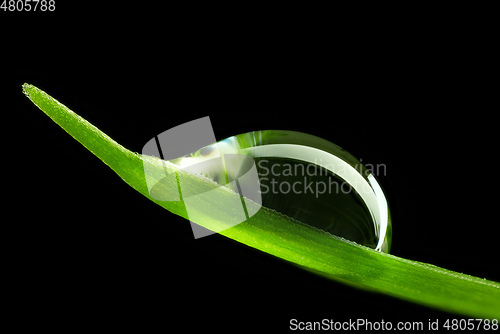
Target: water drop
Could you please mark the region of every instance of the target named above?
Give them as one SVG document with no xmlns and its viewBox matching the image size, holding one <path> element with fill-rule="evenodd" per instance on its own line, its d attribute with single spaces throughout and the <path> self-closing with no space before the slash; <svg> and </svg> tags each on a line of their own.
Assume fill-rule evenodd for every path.
<svg viewBox="0 0 500 334">
<path fill-rule="evenodd" d="M 246 133 L 230 137 L 215 144 L 222 155 L 235 154 L 243 154 L 253 158 L 258 172 L 262 205 L 334 235 L 380 251 L 389 252 L 392 232 L 389 210 L 385 196 L 373 173 L 347 151 L 324 139 L 300 132 L 280 130 L 266 130 Z M 246 168 L 242 166 L 230 168 L 221 165 L 218 169 L 212 168 L 208 176 L 215 182 L 237 178 L 237 175 L 227 175 Z M 204 158 L 209 158 L 212 148 L 208 147 L 176 160 L 176 164 L 189 165 L 191 160 L 198 162 Z"/>
</svg>

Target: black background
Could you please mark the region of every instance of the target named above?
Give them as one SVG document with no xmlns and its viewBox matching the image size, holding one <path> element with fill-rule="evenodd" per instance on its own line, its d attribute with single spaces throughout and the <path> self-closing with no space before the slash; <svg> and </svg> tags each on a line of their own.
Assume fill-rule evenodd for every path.
<svg viewBox="0 0 500 334">
<path fill-rule="evenodd" d="M 7 176 L 4 187 L 11 195 L 4 209 L 8 243 L 7 256 L 14 282 L 11 289 L 17 297 L 11 308 L 24 314 L 19 323 L 56 327 L 154 325 L 166 329 L 178 324 L 193 329 L 287 331 L 290 319 L 315 322 L 325 318 L 341 320 L 365 318 L 375 321 L 424 321 L 460 317 L 377 294 L 358 290 L 322 278 L 218 235 L 194 240 L 188 223 L 143 198 L 21 95 L 21 85 L 26 81 L 46 91 L 129 149 L 138 152 L 151 137 L 171 127 L 209 114 L 217 139 L 260 129 L 288 129 L 314 134 L 340 145 L 365 163 L 386 165 L 387 174 L 378 177 L 388 197 L 393 219 L 393 241 L 392 254 L 499 281 L 497 237 L 497 172 L 495 120 L 498 105 L 489 102 L 493 97 L 490 42 L 471 32 L 466 22 L 440 24 L 439 18 L 406 22 L 407 16 L 391 22 L 362 20 L 354 12 L 345 20 L 342 11 L 319 17 L 319 12 L 290 14 L 286 11 L 213 9 L 190 8 L 134 9 L 69 7 L 58 0 L 55 13 L 2 13 L 4 28 L 1 82 L 4 144 L 4 166 L 14 174 Z"/>
</svg>

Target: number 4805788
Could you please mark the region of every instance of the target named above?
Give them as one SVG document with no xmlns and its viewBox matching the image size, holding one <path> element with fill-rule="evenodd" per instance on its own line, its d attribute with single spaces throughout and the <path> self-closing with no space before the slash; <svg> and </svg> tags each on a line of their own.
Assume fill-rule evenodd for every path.
<svg viewBox="0 0 500 334">
<path fill-rule="evenodd" d="M 1 10 L 14 12 L 15 11 L 19 12 L 24 11 L 55 11 L 55 0 L 49 0 L 51 1 L 43 0 L 4 0 L 0 6 Z"/>
</svg>

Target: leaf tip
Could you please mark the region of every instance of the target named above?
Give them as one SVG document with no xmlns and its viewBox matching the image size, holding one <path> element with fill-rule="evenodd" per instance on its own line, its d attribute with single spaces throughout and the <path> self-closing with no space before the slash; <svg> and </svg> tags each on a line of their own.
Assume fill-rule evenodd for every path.
<svg viewBox="0 0 500 334">
<path fill-rule="evenodd" d="M 31 99 L 31 93 L 33 89 L 35 89 L 36 88 L 32 85 L 27 83 L 24 83 L 22 86 L 22 90 L 24 95 L 30 99 Z"/>
</svg>

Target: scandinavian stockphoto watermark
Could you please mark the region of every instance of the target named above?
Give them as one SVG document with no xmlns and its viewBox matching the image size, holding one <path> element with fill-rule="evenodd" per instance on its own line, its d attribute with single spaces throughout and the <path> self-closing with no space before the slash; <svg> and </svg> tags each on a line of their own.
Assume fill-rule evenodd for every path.
<svg viewBox="0 0 500 334">
<path fill-rule="evenodd" d="M 257 162 L 262 195 L 271 194 L 305 194 L 313 195 L 317 198 L 325 194 L 352 194 L 353 188 L 368 192 L 370 187 L 369 183 L 357 181 L 352 183 L 342 182 L 334 177 L 336 174 L 343 175 L 354 172 L 367 177 L 368 175 L 385 176 L 387 172 L 387 167 L 384 163 L 378 164 L 370 164 L 362 165 L 361 162 L 351 165 L 346 164 L 341 166 L 330 164 L 320 159 L 314 159 L 311 163 L 305 164 L 290 163 L 286 162 L 280 163 L 266 159 L 262 159 Z M 322 169 L 317 167 L 322 165 Z"/>
<path fill-rule="evenodd" d="M 153 163 L 145 158 L 144 163 L 144 171 L 149 194 L 156 201 L 182 201 L 191 224 L 195 239 L 223 231 L 250 218 L 260 210 L 263 196 L 277 194 L 313 195 L 317 198 L 325 194 L 350 194 L 354 190 L 362 195 L 364 201 L 369 200 L 374 190 L 369 179 L 374 176 L 387 174 L 386 164 L 363 164 L 359 161 L 346 162 L 331 154 L 322 155 L 316 152 L 302 163 L 293 163 L 289 160 L 269 159 L 269 156 L 261 156 L 257 159 L 237 147 L 230 147 L 226 144 L 217 143 L 209 117 L 205 117 L 188 122 L 167 130 L 153 137 L 143 146 L 142 155 L 160 158 Z M 190 185 L 189 174 L 204 177 L 212 181 L 215 186 L 207 190 L 197 190 Z M 195 223 L 211 221 L 210 230 Z M 241 196 L 226 196 L 228 188 Z M 218 201 L 215 208 L 214 199 Z"/>
<path fill-rule="evenodd" d="M 223 154 L 217 144 L 209 116 L 188 122 L 167 130 L 150 139 L 143 147 L 142 154 L 160 158 L 165 167 L 168 161 L 179 158 L 205 147 L 211 146 L 210 156 L 206 158 L 187 158 L 182 161 L 181 169 L 191 174 L 204 175 L 219 171 L 225 171 L 225 179 L 220 180 L 221 187 L 212 190 L 193 194 L 189 182 L 184 173 L 178 173 L 169 168 L 160 168 L 149 163 L 144 162 L 144 172 L 149 193 L 152 198 L 159 201 L 183 201 L 195 238 L 201 238 L 221 231 L 236 225 L 244 221 L 255 214 L 261 207 L 260 185 L 254 161 L 251 157 L 241 154 Z M 216 207 L 206 205 L 219 192 L 227 191 L 226 188 L 230 188 L 241 196 L 241 198 L 231 197 Z M 202 221 L 208 217 L 216 223 L 210 230 L 195 223 Z M 176 189 L 171 189 L 173 184 L 177 185 Z"/>
<path fill-rule="evenodd" d="M 452 318 L 444 319 L 428 319 L 428 321 L 399 321 L 395 322 L 382 319 L 373 321 L 368 319 L 361 318 L 341 320 L 324 318 L 319 321 L 305 321 L 292 318 L 289 322 L 289 330 L 294 331 L 312 331 L 316 332 L 327 331 L 350 331 L 377 332 L 381 331 L 416 332 L 451 331 L 498 331 L 499 327 L 499 323 L 498 319 L 456 319 Z"/>
</svg>

